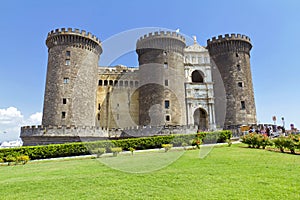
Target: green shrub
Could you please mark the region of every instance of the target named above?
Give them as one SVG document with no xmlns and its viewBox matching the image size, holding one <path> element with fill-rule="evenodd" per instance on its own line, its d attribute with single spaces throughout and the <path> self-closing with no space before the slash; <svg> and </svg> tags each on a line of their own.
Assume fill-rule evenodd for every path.
<svg viewBox="0 0 300 200">
<path fill-rule="evenodd" d="M 113 154 L 113 156 L 117 156 L 121 151 L 122 153 L 122 148 L 120 147 L 114 147 L 110 149 Z"/>
<path fill-rule="evenodd" d="M 194 135 L 194 139 L 192 140 L 191 141 L 192 146 L 196 146 L 196 148 L 200 149 L 200 145 L 202 144 L 202 139 L 206 133 L 196 133 L 198 134 Z"/>
<path fill-rule="evenodd" d="M 280 136 L 280 137 L 273 140 L 273 142 L 276 148 L 279 148 L 281 152 L 284 152 L 285 141 L 285 137 L 284 136 Z"/>
<path fill-rule="evenodd" d="M 23 164 L 23 165 L 27 163 L 30 159 L 29 156 L 25 155 L 21 155 L 17 157 L 16 156 L 16 161 L 19 163 Z"/>
<path fill-rule="evenodd" d="M 180 145 L 185 148 L 188 146 L 188 143 L 184 142 Z"/>
<path fill-rule="evenodd" d="M 216 134 L 215 132 L 213 133 L 207 132 L 209 133 L 201 133 L 197 136 L 198 140 L 195 140 L 195 134 L 176 134 L 172 135 L 158 136 L 139 138 L 135 138 L 112 140 L 105 140 L 90 142 L 82 142 L 59 144 L 54 144 L 42 146 L 27 146 L 16 148 L 4 149 L 0 149 L 0 158 L 5 161 L 5 157 L 9 155 L 16 157 L 19 155 L 24 155 L 28 156 L 30 160 L 61 157 L 71 156 L 86 155 L 95 149 L 100 148 L 104 148 L 107 152 L 111 152 L 111 148 L 120 147 L 125 150 L 129 150 L 131 147 L 138 150 L 145 149 L 160 148 L 162 144 L 171 144 L 174 146 L 180 146 L 185 143 L 192 145 L 198 145 L 198 147 L 202 143 L 202 139 L 205 135 Z M 226 135 L 228 136 L 230 132 L 226 131 L 224 132 L 219 130 L 218 135 Z"/>
<path fill-rule="evenodd" d="M 226 139 L 226 141 L 228 145 L 228 147 L 231 147 L 232 143 L 231 139 Z"/>
<path fill-rule="evenodd" d="M 218 134 L 218 137 L 217 142 L 219 143 L 223 143 L 227 141 L 225 140 L 230 140 L 230 139 L 232 136 L 232 131 L 228 130 L 224 130 L 222 131 L 214 132 Z"/>
<path fill-rule="evenodd" d="M 174 146 L 171 144 L 162 144 L 162 148 L 166 149 L 165 150 L 165 152 L 167 152 Z"/>
<path fill-rule="evenodd" d="M 228 130 L 222 130 L 224 131 L 207 132 L 201 132 L 200 135 L 202 139 L 203 143 L 208 144 L 218 143 L 222 143 L 226 142 L 226 140 L 231 138 L 232 136 L 232 132 Z"/>
<path fill-rule="evenodd" d="M 12 163 L 16 164 L 16 157 L 12 155 L 9 155 L 5 157 L 5 161 L 9 164 L 7 165 L 12 165 Z"/>
<path fill-rule="evenodd" d="M 261 135 L 259 134 L 258 142 L 260 143 L 260 147 L 261 145 L 264 150 L 266 146 L 272 146 L 273 144 L 269 137 L 268 137 L 265 135 Z"/>
<path fill-rule="evenodd" d="M 292 154 L 295 154 L 295 149 L 299 148 L 299 139 L 296 135 L 293 134 L 289 135 L 289 136 L 285 138 L 284 147 L 288 149 L 289 149 Z"/>
<path fill-rule="evenodd" d="M 1 157 L 0 159 L 0 163 L 3 163 L 4 161 Z"/>
<path fill-rule="evenodd" d="M 258 148 L 262 147 L 264 150 L 266 146 L 272 146 L 273 144 L 271 140 L 267 136 L 260 134 L 254 133 L 250 133 L 240 138 L 242 139 L 242 143 L 248 144 L 249 147 L 254 148 Z"/>
<path fill-rule="evenodd" d="M 260 135 L 259 137 L 260 134 L 254 133 L 250 133 L 246 135 L 245 135 L 241 138 L 242 142 L 243 143 L 248 144 L 248 147 L 253 148 L 259 148 L 261 144 L 259 143 L 259 139 Z"/>
<path fill-rule="evenodd" d="M 129 150 L 131 153 L 132 156 L 134 154 L 132 153 L 136 150 L 132 147 L 130 147 Z"/>
<path fill-rule="evenodd" d="M 98 159 L 100 156 L 106 152 L 106 149 L 104 148 L 98 148 L 91 150 L 91 152 L 92 154 L 96 154 Z"/>
</svg>

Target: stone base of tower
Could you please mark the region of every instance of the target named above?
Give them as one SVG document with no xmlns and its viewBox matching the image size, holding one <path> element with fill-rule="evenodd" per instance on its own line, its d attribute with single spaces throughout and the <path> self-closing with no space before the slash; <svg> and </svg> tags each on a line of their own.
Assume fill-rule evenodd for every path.
<svg viewBox="0 0 300 200">
<path fill-rule="evenodd" d="M 25 146 L 45 145 L 52 144 L 60 144 L 64 143 L 77 142 L 94 141 L 106 139 L 109 137 L 117 137 L 121 134 L 114 132 L 112 132 L 116 134 L 110 135 L 108 134 L 108 130 L 95 127 L 86 127 L 64 126 L 26 126 L 21 128 L 21 132 L 20 136 L 23 142 L 24 147 Z"/>
<path fill-rule="evenodd" d="M 75 137 L 61 136 L 23 136 L 25 137 L 21 137 L 21 138 L 23 142 L 23 146 L 29 146 L 44 145 L 55 144 L 59 144 L 75 142 L 96 141 L 103 140 L 103 139 L 107 139 L 107 137 L 103 138 L 105 137 L 79 137 L 73 136 Z"/>
</svg>

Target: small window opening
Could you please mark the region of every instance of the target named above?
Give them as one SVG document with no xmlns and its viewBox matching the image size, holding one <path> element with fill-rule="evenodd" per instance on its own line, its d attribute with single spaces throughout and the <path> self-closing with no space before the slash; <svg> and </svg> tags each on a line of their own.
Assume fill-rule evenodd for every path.
<svg viewBox="0 0 300 200">
<path fill-rule="evenodd" d="M 166 121 L 168 121 L 169 123 L 170 119 L 170 115 L 166 115 Z"/>
<path fill-rule="evenodd" d="M 238 82 L 238 87 L 242 87 L 241 88 L 243 87 L 243 82 Z"/>
<path fill-rule="evenodd" d="M 63 80 L 64 84 L 68 84 L 69 82 L 69 78 L 64 78 Z"/>
<path fill-rule="evenodd" d="M 66 116 L 66 112 L 62 112 L 62 118 L 63 120 Z"/>
<path fill-rule="evenodd" d="M 236 70 L 241 71 L 241 67 L 238 63 L 237 68 L 238 69 Z"/>
<path fill-rule="evenodd" d="M 165 100 L 165 109 L 169 109 L 170 107 L 170 101 L 169 100 Z"/>
<path fill-rule="evenodd" d="M 244 110 L 246 109 L 245 102 L 246 101 L 241 101 L 241 109 Z"/>
<path fill-rule="evenodd" d="M 65 61 L 65 65 L 69 65 L 68 66 L 71 64 L 70 59 L 66 59 Z"/>
<path fill-rule="evenodd" d="M 99 86 L 102 86 L 103 82 L 102 80 L 99 80 L 98 83 Z"/>
<path fill-rule="evenodd" d="M 168 63 L 166 61 L 164 64 L 164 69 L 168 69 Z"/>
<path fill-rule="evenodd" d="M 98 106 L 98 110 L 101 110 L 101 104 L 99 102 Z"/>
<path fill-rule="evenodd" d="M 67 99 L 65 98 L 63 98 L 63 104 L 66 104 L 67 103 Z"/>
<path fill-rule="evenodd" d="M 70 51 L 66 51 L 66 56 L 69 57 L 70 57 L 71 52 Z"/>
<path fill-rule="evenodd" d="M 166 86 L 170 85 L 168 84 L 168 80 L 165 80 L 165 86 Z"/>
<path fill-rule="evenodd" d="M 100 119 L 100 113 L 98 113 L 97 116 L 98 122 Z"/>
</svg>

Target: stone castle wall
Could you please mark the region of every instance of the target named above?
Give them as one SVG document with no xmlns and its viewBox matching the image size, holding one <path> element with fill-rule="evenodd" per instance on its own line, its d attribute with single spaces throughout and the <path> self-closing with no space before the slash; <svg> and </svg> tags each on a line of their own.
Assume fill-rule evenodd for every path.
<svg viewBox="0 0 300 200">
<path fill-rule="evenodd" d="M 46 84 L 44 103 L 43 117 L 42 124 L 46 126 L 51 125 L 64 125 L 87 126 L 94 126 L 97 81 L 98 65 L 99 57 L 102 51 L 100 41 L 94 36 L 84 31 L 79 32 L 78 29 L 57 29 L 49 33 L 46 42 L 48 49 L 48 62 Z"/>
<path fill-rule="evenodd" d="M 123 128 L 133 126 L 137 126 L 139 121 L 139 93 L 138 89 L 139 85 L 138 76 L 138 68 L 130 68 L 122 66 L 113 67 L 100 67 L 98 76 L 99 80 L 97 92 L 97 113 L 96 126 L 108 128 L 110 129 L 115 128 Z"/>
<path fill-rule="evenodd" d="M 139 117 L 140 125 L 153 125 L 157 126 L 167 124 L 178 125 L 182 125 L 186 124 L 186 113 L 185 100 L 184 79 L 183 51 L 186 45 L 185 40 L 181 35 L 173 32 L 156 32 L 153 34 L 151 33 L 140 38 L 137 42 L 137 47 L 136 51 L 138 55 L 139 63 L 139 81 L 141 86 L 139 90 L 139 102 L 140 108 Z"/>
<path fill-rule="evenodd" d="M 102 50 L 100 40 L 93 35 L 77 29 L 56 29 L 48 34 L 46 42 L 48 49 L 48 63 L 42 126 L 22 127 L 21 132 L 21 137 L 25 145 L 30 145 L 86 141 L 91 141 L 116 137 L 139 137 L 157 135 L 194 133 L 200 128 L 191 125 L 187 126 L 187 104 L 191 106 L 189 115 L 195 114 L 197 109 L 201 107 L 209 114 L 205 120 L 210 120 L 210 125 L 214 128 L 214 100 L 216 105 L 224 104 L 220 99 L 207 96 L 203 97 L 204 92 L 225 97 L 225 102 L 226 107 L 224 128 L 244 124 L 256 124 L 256 115 L 250 64 L 250 51 L 252 47 L 250 40 L 247 36 L 234 34 L 222 36 L 207 41 L 207 49 L 211 57 L 211 68 L 217 67 L 221 74 L 221 78 L 226 90 L 224 94 L 213 87 L 216 77 L 211 81 L 209 77 L 205 75 L 206 83 L 201 84 L 193 83 L 187 84 L 191 78 L 190 72 L 194 70 L 207 70 L 210 66 L 203 64 L 209 62 L 207 55 L 197 55 L 205 62 L 197 66 L 193 62 L 184 65 L 184 51 L 186 47 L 185 38 L 177 33 L 173 32 L 160 32 L 150 33 L 140 38 L 136 44 L 139 63 L 139 68 L 130 68 L 122 66 L 110 67 L 99 67 L 98 62 Z M 217 122 L 220 117 L 217 106 L 216 112 Z M 189 122 L 193 122 L 193 118 L 190 117 Z M 214 88 L 214 92 L 208 91 Z M 193 61 L 194 56 L 190 55 Z M 203 94 L 199 95 L 199 91 Z"/>
<path fill-rule="evenodd" d="M 250 65 L 250 51 L 252 47 L 251 41 L 248 36 L 237 34 L 226 34 L 224 37 L 220 36 L 207 41 L 208 46 L 207 47 L 214 63 L 217 67 L 220 73 L 225 88 L 226 102 L 226 110 L 224 128 L 228 128 L 231 126 L 236 126 L 244 124 L 256 124 L 256 112 L 252 80 Z M 215 93 L 218 97 L 220 91 L 215 90 Z M 215 98 L 217 102 L 219 99 Z"/>
</svg>

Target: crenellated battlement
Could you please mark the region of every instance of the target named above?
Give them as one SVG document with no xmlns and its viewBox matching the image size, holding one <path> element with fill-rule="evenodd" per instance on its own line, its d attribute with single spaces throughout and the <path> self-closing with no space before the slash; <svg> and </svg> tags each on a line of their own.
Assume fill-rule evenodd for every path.
<svg viewBox="0 0 300 200">
<path fill-rule="evenodd" d="M 40 125 L 36 126 L 27 126 L 21 127 L 21 139 L 22 137 L 35 136 L 68 136 L 87 137 L 107 137 L 108 135 L 108 130 L 104 128 L 91 126 L 47 126 Z"/>
<path fill-rule="evenodd" d="M 39 130 L 43 130 L 58 129 L 80 129 L 93 130 L 97 129 L 97 130 L 101 129 L 102 130 L 106 130 L 103 128 L 91 126 L 76 126 L 72 125 L 60 126 L 54 126 L 48 125 L 50 126 L 37 125 L 33 125 L 31 126 L 25 126 L 21 127 L 22 132 L 23 131 L 28 130 L 35 130 L 35 129 Z"/>
<path fill-rule="evenodd" d="M 185 38 L 181 35 L 175 32 L 166 31 L 159 31 L 161 32 L 156 32 L 147 34 L 139 38 L 136 44 L 136 50 L 138 54 L 142 53 L 147 49 L 156 49 L 165 51 L 169 51 L 178 52 L 182 54 L 183 54 L 183 50 L 186 46 L 185 42 Z"/>
<path fill-rule="evenodd" d="M 180 134 L 192 134 L 197 132 L 197 126 L 192 125 L 178 126 L 142 126 L 130 127 L 123 129 L 118 128 L 116 129 L 113 128 L 111 129 L 96 127 L 84 126 L 45 126 L 39 125 L 37 126 L 27 126 L 21 127 L 21 137 L 23 141 L 25 146 L 38 145 L 44 145 L 58 143 L 72 142 L 89 141 L 93 141 L 111 138 L 118 138 L 139 137 L 143 137 L 159 135 Z"/>
<path fill-rule="evenodd" d="M 251 41 L 249 37 L 245 35 L 239 34 L 226 34 L 223 36 L 224 35 L 220 35 L 217 37 L 212 37 L 212 39 L 208 39 L 207 42 L 208 45 L 214 43 L 218 43 L 226 41 L 237 40 L 243 41 L 251 43 Z"/>
<path fill-rule="evenodd" d="M 71 45 L 74 47 L 85 49 L 92 51 L 96 50 L 96 53 L 101 54 L 102 52 L 101 42 L 96 36 L 91 34 L 90 32 L 86 32 L 85 30 L 74 29 L 70 28 L 63 28 L 59 29 L 55 29 L 48 33 L 46 41 L 46 45 L 47 45 L 49 49 L 57 45 Z"/>
<path fill-rule="evenodd" d="M 101 41 L 94 35 L 89 32 L 84 31 L 86 30 L 81 30 L 74 28 L 76 29 L 69 28 L 65 29 L 67 28 L 59 28 L 61 29 L 56 29 L 49 32 L 47 38 L 50 37 L 60 35 L 67 35 L 65 34 L 72 35 L 76 35 L 88 38 L 92 40 L 93 40 L 100 45 L 101 45 Z"/>
<path fill-rule="evenodd" d="M 211 39 L 207 40 L 207 48 L 211 56 L 222 55 L 227 53 L 228 52 L 243 52 L 249 55 L 250 55 L 250 51 L 252 47 L 252 45 L 249 37 L 245 35 L 239 34 L 225 34 L 224 36 L 222 35 L 217 36 L 219 37 L 214 37 L 210 40 Z"/>
<path fill-rule="evenodd" d="M 151 126 L 147 125 L 149 126 L 141 126 L 129 127 L 122 130 L 121 138 L 122 137 L 143 137 L 159 135 L 179 134 L 191 134 L 196 133 L 198 129 L 197 128 L 199 127 L 192 125 L 177 125 L 171 126 L 173 125 L 157 126 Z"/>
<path fill-rule="evenodd" d="M 132 74 L 136 73 L 139 69 L 138 67 L 133 67 L 119 66 L 115 66 L 113 67 L 99 67 L 98 69 L 98 73 L 101 74 L 115 74 L 130 73 L 128 74 L 132 73 Z"/>
<path fill-rule="evenodd" d="M 158 32 L 159 31 L 152 33 L 153 32 L 144 35 L 139 38 L 138 42 L 146 39 L 155 39 L 160 37 L 167 38 L 167 37 L 181 40 L 184 42 L 185 42 L 185 38 L 181 35 L 176 32 L 166 31 L 162 31 Z"/>
</svg>

